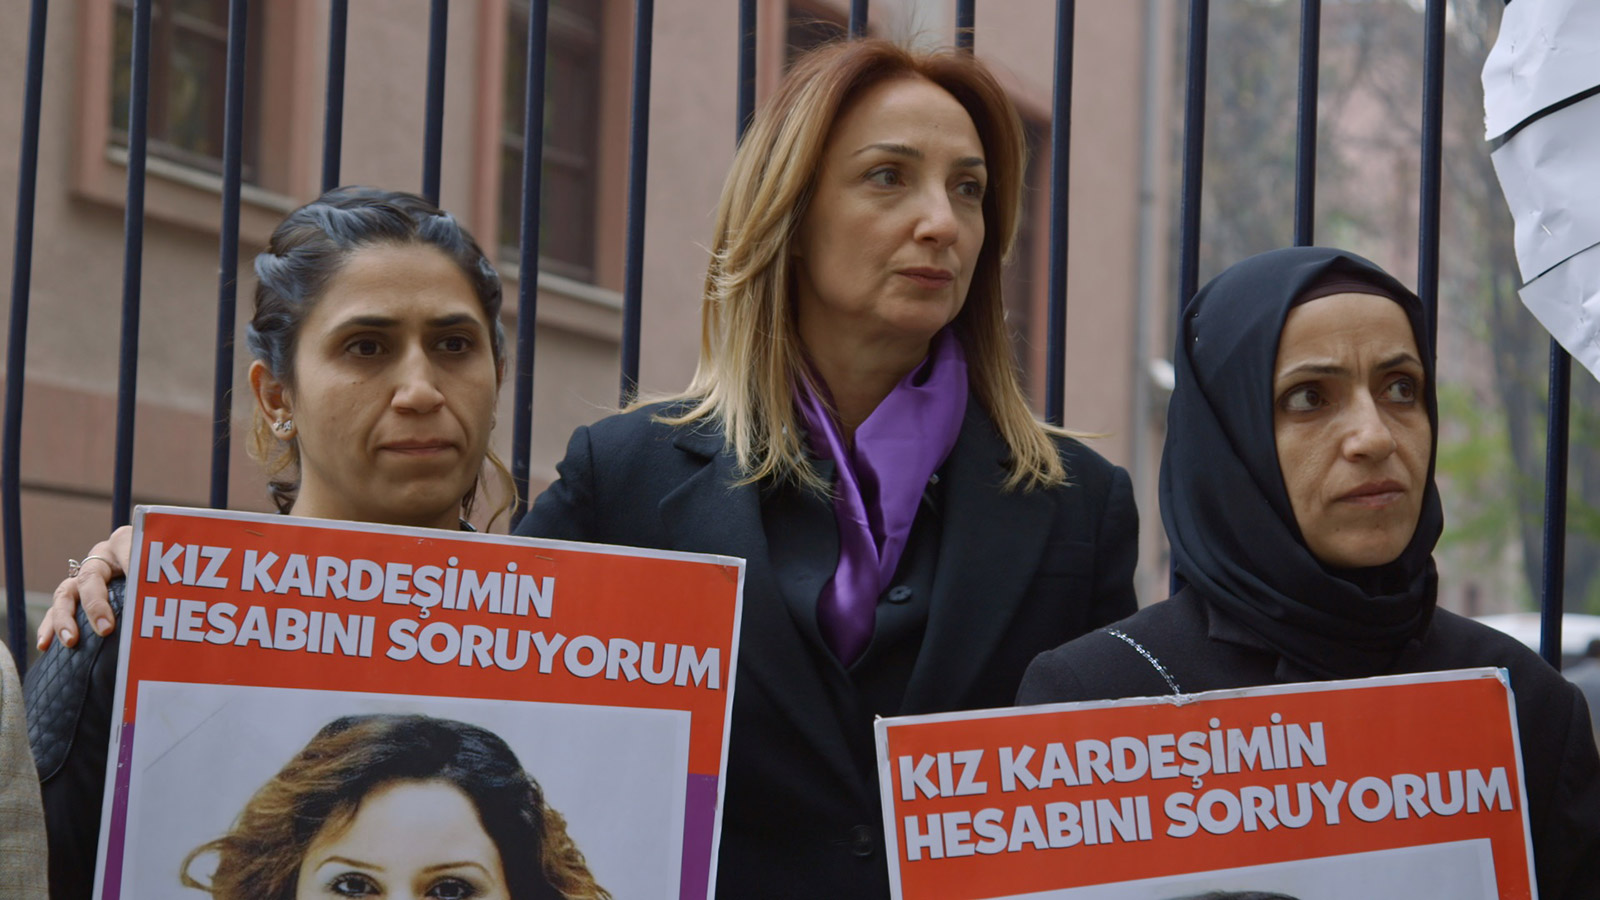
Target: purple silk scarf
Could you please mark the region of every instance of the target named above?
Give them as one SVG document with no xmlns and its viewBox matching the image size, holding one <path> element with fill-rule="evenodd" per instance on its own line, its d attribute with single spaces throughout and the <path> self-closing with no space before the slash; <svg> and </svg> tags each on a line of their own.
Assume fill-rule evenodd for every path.
<svg viewBox="0 0 1600 900">
<path fill-rule="evenodd" d="M 948 327 L 935 336 L 927 358 L 909 373 L 856 429 L 854 447 L 849 447 L 828 405 L 803 383 L 797 386 L 796 397 L 813 453 L 836 462 L 834 509 L 839 531 L 840 553 L 836 571 L 819 596 L 817 616 L 821 633 L 837 657 L 849 667 L 868 647 L 874 632 L 877 600 L 892 579 L 902 555 L 927 483 L 954 446 L 965 414 L 968 394 L 967 366 L 959 340 Z"/>
</svg>

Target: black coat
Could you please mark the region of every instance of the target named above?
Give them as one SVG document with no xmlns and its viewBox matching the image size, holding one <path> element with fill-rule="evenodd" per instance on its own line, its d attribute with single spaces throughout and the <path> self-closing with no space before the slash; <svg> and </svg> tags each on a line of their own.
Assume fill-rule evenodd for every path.
<svg viewBox="0 0 1600 900">
<path fill-rule="evenodd" d="M 558 470 L 560 476 L 517 527 L 518 534 L 744 557 L 746 561 L 743 616 L 717 879 L 719 898 L 883 898 L 889 896 L 870 717 L 859 715 L 849 673 L 817 645 L 815 624 L 781 591 L 768 550 L 760 487 L 736 484 L 736 463 L 718 431 L 667 426 L 652 420 L 661 407 L 646 407 L 576 430 Z M 1057 440 L 1072 485 L 1044 491 L 1001 491 L 1007 449 L 980 407 L 970 403 L 959 438 L 940 472 L 942 517 L 926 627 L 898 711 L 907 714 L 1008 705 L 1028 662 L 1038 652 L 1133 612 L 1137 519 L 1127 474 L 1074 440 Z M 837 557 L 818 562 L 829 573 Z"/>
<path fill-rule="evenodd" d="M 81 606 L 76 612 L 80 644 L 70 648 L 56 640 L 27 673 L 25 690 L 30 746 L 37 766 L 46 824 L 50 897 L 54 900 L 87 900 L 93 895 L 104 789 L 119 655 L 120 631 L 103 638 L 92 629 Z M 126 583 L 119 577 L 109 584 L 109 602 L 120 627 Z"/>
<path fill-rule="evenodd" d="M 1587 900 L 1600 897 L 1600 771 L 1586 703 L 1580 692 L 1533 652 L 1503 633 L 1444 610 L 1436 610 L 1423 637 L 1410 643 L 1385 675 L 1491 666 L 1507 669 L 1515 699 L 1540 897 L 1544 900 Z M 1150 652 L 1184 693 L 1315 680 L 1275 653 L 1188 589 L 1168 600 L 1153 605 L 1115 626 Z M 1038 657 L 1028 669 L 1017 698 L 1019 705 L 1171 694 L 1172 689 L 1153 665 L 1120 639 L 1098 630 Z"/>
</svg>

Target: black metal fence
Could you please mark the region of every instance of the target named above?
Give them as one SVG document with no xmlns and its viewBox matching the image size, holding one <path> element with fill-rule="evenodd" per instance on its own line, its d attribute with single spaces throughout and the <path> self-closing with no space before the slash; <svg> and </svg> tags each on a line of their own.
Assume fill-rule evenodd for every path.
<svg viewBox="0 0 1600 900">
<path fill-rule="evenodd" d="M 22 666 L 27 645 L 19 474 L 34 218 L 48 1 L 32 0 L 19 173 L 3 432 L 0 436 L 0 488 L 10 645 Z M 135 0 L 133 10 L 122 314 L 111 526 L 124 525 L 130 517 L 135 386 L 137 374 L 152 0 Z M 520 497 L 528 491 L 538 267 L 539 221 L 549 0 L 531 0 L 528 24 L 521 193 L 519 312 L 515 374 L 512 470 Z M 229 12 L 210 503 L 217 508 L 227 504 L 244 88 L 248 0 L 230 0 Z M 1056 0 L 1048 286 L 1046 418 L 1063 422 L 1069 169 L 1075 1 Z M 620 398 L 630 400 L 638 385 L 653 0 L 635 0 Z M 1423 136 L 1420 157 L 1418 290 L 1436 332 L 1439 274 L 1441 159 L 1446 0 L 1427 0 L 1424 12 Z M 1194 295 L 1198 279 L 1209 0 L 1189 0 L 1177 305 Z M 1568 355 L 1552 340 L 1542 602 L 1542 654 L 1559 667 L 1570 372 Z M 1303 245 L 1313 240 L 1321 1 L 1302 0 L 1293 242 Z M 441 164 L 448 0 L 431 0 L 422 194 L 437 201 Z M 331 0 L 321 184 L 324 190 L 339 185 L 348 0 Z M 754 103 L 756 0 L 737 0 L 739 20 L 736 140 L 749 120 Z M 958 45 L 971 49 L 977 30 L 974 0 L 957 0 L 955 22 Z M 866 33 L 868 0 L 850 0 L 849 34 Z"/>
</svg>

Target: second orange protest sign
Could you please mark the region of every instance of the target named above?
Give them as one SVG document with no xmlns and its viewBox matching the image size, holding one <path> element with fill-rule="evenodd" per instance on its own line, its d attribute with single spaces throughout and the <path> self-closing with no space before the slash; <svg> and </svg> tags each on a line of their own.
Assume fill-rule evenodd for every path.
<svg viewBox="0 0 1600 900">
<path fill-rule="evenodd" d="M 878 722 L 878 748 L 885 821 L 897 898 L 1170 898 L 1212 890 L 1271 890 L 1295 897 L 1531 897 L 1524 794 L 1511 695 L 1499 670 L 1483 669 L 1301 685 L 1283 685 L 1179 697 L 1148 698 L 887 719 Z M 1462 883 L 1441 892 L 1441 865 Z"/>
</svg>

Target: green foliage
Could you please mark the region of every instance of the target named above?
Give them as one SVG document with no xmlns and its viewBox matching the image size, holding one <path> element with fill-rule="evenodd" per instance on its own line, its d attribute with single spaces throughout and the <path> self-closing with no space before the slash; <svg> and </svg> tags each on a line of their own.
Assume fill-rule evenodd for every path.
<svg viewBox="0 0 1600 900">
<path fill-rule="evenodd" d="M 1549 337 L 1521 304 L 1510 217 L 1483 139 L 1482 67 L 1499 27 L 1503 0 L 1448 0 L 1442 133 L 1444 177 L 1438 294 L 1443 375 L 1438 469 L 1448 522 L 1440 549 L 1450 566 L 1534 598 L 1541 572 Z M 1314 242 L 1360 252 L 1411 285 L 1416 271 L 1423 33 L 1420 0 L 1367 0 L 1323 5 L 1319 82 Z M 1211 6 L 1204 186 L 1201 228 L 1201 280 L 1250 254 L 1292 241 L 1299 5 L 1271 0 L 1220 0 Z M 1600 383 L 1578 368 L 1573 378 L 1565 576 L 1567 609 L 1600 611 Z M 1519 579 L 1505 568 L 1520 555 Z M 1181 92 L 1182 65 L 1174 68 Z"/>
<path fill-rule="evenodd" d="M 1446 384 L 1439 386 L 1440 419 L 1445 424 L 1438 452 L 1436 468 L 1447 513 L 1448 526 L 1441 540 L 1441 549 L 1468 547 L 1485 551 L 1479 556 L 1490 557 L 1504 544 L 1518 539 L 1516 493 L 1519 488 L 1506 474 L 1517 472 L 1511 462 L 1511 448 L 1506 438 L 1504 418 L 1496 406 L 1482 403 L 1464 385 Z"/>
</svg>

